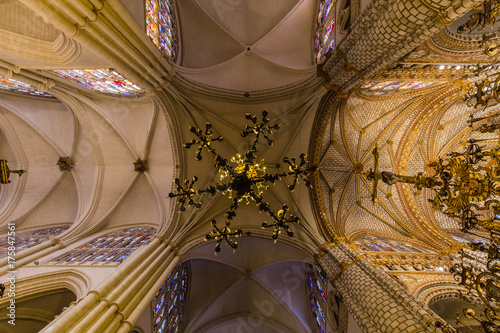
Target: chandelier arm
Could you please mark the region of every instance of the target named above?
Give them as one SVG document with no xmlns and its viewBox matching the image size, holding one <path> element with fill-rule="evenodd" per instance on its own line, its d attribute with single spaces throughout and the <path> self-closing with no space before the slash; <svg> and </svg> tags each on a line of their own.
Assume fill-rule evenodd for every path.
<svg viewBox="0 0 500 333">
<path fill-rule="evenodd" d="M 233 199 L 230 206 L 230 207 L 226 212 L 226 217 L 228 220 L 232 220 L 236 215 L 235 211 L 238 209 L 240 200 L 241 198 L 238 196 L 234 198 Z"/>
<path fill-rule="evenodd" d="M 252 147 L 248 152 L 257 152 L 257 144 L 259 143 L 260 135 L 262 134 L 266 140 L 268 145 L 271 146 L 274 144 L 273 140 L 269 138 L 268 134 L 273 134 L 274 131 L 279 129 L 280 125 L 276 124 L 272 126 L 267 125 L 271 119 L 267 118 L 268 115 L 268 111 L 264 110 L 262 113 L 262 119 L 260 123 L 261 124 L 257 124 L 257 117 L 246 113 L 246 119 L 251 120 L 254 126 L 246 126 L 245 131 L 241 132 L 242 137 L 245 137 L 253 133 L 256 135 L 253 141 Z"/>
<path fill-rule="evenodd" d="M 261 133 L 259 132 L 257 132 L 255 139 L 253 141 L 252 148 L 250 150 L 251 152 L 255 152 L 258 150 L 256 149 L 259 139 Z"/>
<path fill-rule="evenodd" d="M 186 201 L 188 207 L 193 205 L 197 208 L 201 208 L 201 202 L 195 202 L 193 198 L 198 194 L 198 191 L 193 189 L 193 186 L 198 179 L 195 175 L 190 182 L 189 180 L 184 180 L 184 184 L 182 184 L 179 178 L 174 179 L 174 183 L 178 186 L 177 187 L 178 194 L 172 192 L 168 194 L 170 198 L 179 197 L 178 203 L 180 203 L 180 211 L 184 211 L 186 208 Z"/>
<path fill-rule="evenodd" d="M 264 212 L 271 216 L 271 214 L 274 214 L 271 209 L 269 204 L 268 203 L 263 201 L 262 197 L 254 193 L 251 193 L 250 195 L 251 197 L 256 203 L 260 212 Z"/>
<path fill-rule="evenodd" d="M 187 143 L 183 145 L 186 149 L 190 149 L 194 145 L 199 145 L 197 150 L 195 159 L 199 161 L 202 159 L 201 153 L 205 147 L 208 151 L 215 156 L 218 156 L 214 149 L 210 146 L 212 142 L 218 141 L 222 142 L 224 137 L 220 136 L 212 139 L 213 132 L 211 131 L 212 125 L 207 122 L 205 132 L 198 128 L 193 127 L 195 126 L 190 127 L 190 131 L 196 135 L 199 140 L 193 139 Z"/>
<path fill-rule="evenodd" d="M 222 230 L 215 224 L 217 223 L 215 219 L 212 219 L 211 224 L 214 227 L 211 233 L 206 235 L 204 238 L 205 241 L 209 240 L 214 239 L 216 240 L 215 253 L 216 254 L 221 251 L 220 247 L 224 239 L 231 248 L 236 249 L 237 247 L 237 242 L 232 240 L 229 236 L 240 237 L 242 234 L 242 230 L 240 229 L 233 231 L 229 228 L 230 222 L 226 220 L 226 226 Z"/>
</svg>

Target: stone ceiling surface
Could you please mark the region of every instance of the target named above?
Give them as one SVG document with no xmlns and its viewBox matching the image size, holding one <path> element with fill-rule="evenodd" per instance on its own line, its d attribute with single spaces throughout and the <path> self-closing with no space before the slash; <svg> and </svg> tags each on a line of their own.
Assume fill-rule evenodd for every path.
<svg viewBox="0 0 500 333">
<path fill-rule="evenodd" d="M 2 151 L 12 169 L 21 168 L 29 171 L 15 182 L 22 186 L 2 186 L 2 220 L 15 221 L 19 230 L 70 225 L 77 221 L 74 226 L 80 235 L 95 229 L 135 225 L 139 222 L 159 227 L 166 211 L 164 204 L 169 205 L 168 194 L 172 182 L 164 177 L 172 178 L 173 158 L 168 155 L 169 131 L 163 117 L 156 116 L 150 100 L 144 99 L 124 103 L 106 99 L 92 101 L 84 97 L 59 96 L 64 103 L 55 99 L 42 99 L 4 94 L 0 103 L 1 129 L 4 136 Z M 138 177 L 132 162 L 146 154 L 152 162 L 159 163 L 147 177 Z M 76 163 L 70 172 L 61 172 L 56 164 L 60 156 L 71 156 Z M 131 211 L 127 207 L 137 207 Z"/>
<path fill-rule="evenodd" d="M 371 198 L 373 185 L 362 172 L 373 169 L 373 150 L 376 144 L 380 150 L 379 170 L 405 175 L 415 175 L 419 172 L 427 172 L 426 165 L 453 150 L 460 150 L 470 131 L 467 125 L 468 116 L 475 111 L 461 102 L 461 91 L 455 86 L 445 84 L 408 93 L 402 93 L 386 97 L 368 97 L 359 92 L 353 94 L 347 99 L 338 100 L 331 108 L 329 117 L 322 129 L 321 144 L 316 147 L 314 160 L 319 164 L 319 172 L 316 176 L 316 196 L 321 218 L 329 225 L 332 235 L 351 239 L 364 234 L 385 236 L 409 241 L 413 240 L 432 248 L 441 249 L 452 241 L 445 231 L 456 231 L 459 227 L 456 221 L 432 209 L 427 201 L 431 193 L 424 189 L 421 194 L 408 185 L 400 184 L 389 186 L 379 181 L 378 190 L 379 202 L 374 205 Z"/>
<path fill-rule="evenodd" d="M 315 24 L 314 20 L 317 3 L 311 0 L 289 1 L 280 0 L 271 2 L 263 0 L 241 1 L 221 1 L 189 0 L 179 2 L 179 14 L 182 49 L 179 72 L 189 79 L 204 85 L 220 88 L 245 92 L 266 90 L 284 86 L 308 79 L 315 74 L 315 66 L 313 58 L 313 43 Z"/>
<path fill-rule="evenodd" d="M 251 331 L 258 327 L 260 332 L 314 332 L 314 323 L 310 319 L 310 310 L 308 302 L 303 301 L 308 299 L 307 278 L 307 266 L 304 262 L 309 262 L 308 255 L 295 248 L 282 243 L 273 244 L 272 240 L 253 237 L 244 237 L 239 240 L 240 246 L 234 254 L 229 251 L 223 251 L 214 257 L 212 243 L 200 247 L 187 254 L 192 272 L 190 299 L 195 301 L 188 309 L 185 320 L 189 324 L 186 328 L 187 332 L 225 332 Z"/>
<path fill-rule="evenodd" d="M 194 291 L 189 316 L 193 331 L 214 332 L 234 332 L 240 324 L 239 318 L 263 310 L 250 302 L 249 293 L 254 293 L 263 302 L 271 301 L 276 320 L 265 322 L 261 332 L 310 332 L 310 310 L 305 288 L 279 298 L 275 291 L 284 285 L 276 276 L 291 269 L 301 286 L 305 286 L 303 263 L 311 259 L 310 254 L 335 236 L 351 240 L 360 235 L 378 235 L 414 242 L 431 250 L 442 250 L 452 241 L 447 232 L 457 231 L 457 223 L 431 209 L 427 203 L 428 192 L 417 193 L 408 186 L 378 184 L 379 204 L 371 203 L 372 184 L 359 172 L 369 170 L 373 164 L 372 150 L 376 143 L 381 150 L 381 169 L 411 175 L 424 171 L 426 164 L 460 146 L 467 137 L 466 119 L 470 112 L 462 103 L 459 88 L 447 84 L 387 97 L 371 97 L 355 92 L 333 103 L 316 136 L 309 140 L 314 118 L 325 92 L 317 79 L 313 53 L 317 1 L 311 0 L 220 0 L 177 0 L 182 45 L 179 62 L 171 72 L 158 74 L 157 68 L 146 70 L 132 61 L 128 64 L 144 79 L 149 70 L 160 79 L 146 97 L 130 100 L 98 96 L 59 81 L 51 90 L 56 98 L 44 100 L 1 93 L 0 103 L 0 151 L 11 167 L 27 168 L 29 172 L 18 180 L 16 186 L 3 186 L 0 195 L 0 221 L 17 221 L 20 230 L 72 224 L 72 228 L 63 236 L 69 241 L 103 230 L 135 226 L 153 226 L 188 253 L 199 279 L 221 294 L 206 294 L 202 286 Z M 185 180 L 198 175 L 200 187 L 211 185 L 218 175 L 206 153 L 202 162 L 195 162 L 193 149 L 187 151 L 180 146 L 193 138 L 189 126 L 204 127 L 206 122 L 212 123 L 215 135 L 224 135 L 225 141 L 216 148 L 228 158 L 249 148 L 250 140 L 242 140 L 240 132 L 247 123 L 245 113 L 260 115 L 263 109 L 269 109 L 271 122 L 283 125 L 274 137 L 274 147 L 259 146 L 259 154 L 270 172 L 284 171 L 283 156 L 297 156 L 311 147 L 314 163 L 319 166 L 313 190 L 314 202 L 309 201 L 309 190 L 301 183 L 292 194 L 284 182 L 270 188 L 265 197 L 275 209 L 286 202 L 301 219 L 301 225 L 293 227 L 294 239 L 283 238 L 273 246 L 269 231 L 260 230 L 266 218 L 253 204 L 241 206 L 234 224 L 246 232 L 239 242 L 241 251 L 234 255 L 225 245 L 219 257 L 213 257 L 213 243 L 201 246 L 203 236 L 211 230 L 209 221 L 215 218 L 222 224 L 231 200 L 222 196 L 201 199 L 204 208 L 177 214 L 169 197 L 175 175 Z M 112 53 L 106 58 L 69 38 L 15 1 L 0 1 L 1 36 L 24 45 L 10 44 L 6 38 L 0 48 L 0 58 L 24 69 L 44 69 L 70 67 L 112 67 L 123 60 Z M 55 164 L 60 156 L 74 156 L 76 163 L 72 172 L 61 172 Z M 148 159 L 151 169 L 144 174 L 134 173 L 132 163 L 139 157 Z M 234 100 L 214 97 L 221 89 L 242 97 L 244 92 L 251 92 L 249 99 Z M 180 76 L 189 83 L 187 89 L 162 80 L 164 74 Z M 453 57 L 436 53 L 419 56 L 433 62 Z M 134 37 L 131 31 L 123 31 L 123 40 L 147 40 Z M 266 92 L 280 89 L 286 92 L 278 97 L 265 96 Z M 105 40 L 95 39 L 96 45 L 106 50 Z M 252 92 L 264 93 L 262 99 L 252 99 Z M 19 17 L 20 26 L 6 15 Z M 213 305 L 225 303 L 222 310 Z M 31 39 L 37 41 L 24 49 Z M 292 94 L 286 87 L 296 87 Z M 56 44 L 68 47 L 57 49 Z"/>
</svg>

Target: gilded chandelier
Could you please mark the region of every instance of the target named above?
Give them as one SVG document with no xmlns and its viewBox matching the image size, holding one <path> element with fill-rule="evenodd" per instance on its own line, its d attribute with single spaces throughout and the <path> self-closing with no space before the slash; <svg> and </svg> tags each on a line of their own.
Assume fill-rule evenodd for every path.
<svg viewBox="0 0 500 333">
<path fill-rule="evenodd" d="M 441 211 L 445 214 L 460 221 L 463 233 L 471 233 L 475 230 L 485 230 L 489 232 L 489 242 L 469 244 L 470 248 L 461 250 L 461 263 L 455 265 L 451 271 L 455 274 L 456 281 L 468 291 L 478 295 L 485 309 L 483 314 L 478 317 L 473 309 L 465 309 L 463 315 L 467 318 L 477 320 L 485 332 L 500 332 L 500 327 L 495 323 L 500 321 L 500 253 L 500 136 L 497 132 L 496 142 L 487 144 L 486 140 L 469 139 L 462 152 L 453 152 L 427 165 L 433 174 L 429 176 L 420 173 L 415 176 L 398 175 L 387 171 L 378 171 L 379 151 L 377 147 L 373 150 L 374 158 L 374 170 L 365 173 L 368 179 L 374 181 L 372 198 L 373 202 L 377 203 L 377 184 L 380 180 L 389 185 L 400 183 L 410 184 L 419 190 L 425 188 L 429 189 L 434 193 L 432 199 L 428 199 L 434 209 Z M 494 123 L 496 117 L 487 116 L 479 118 L 471 118 L 470 125 L 474 131 L 484 133 L 495 133 L 500 128 L 500 124 Z M 468 326 L 457 313 L 456 318 L 458 324 Z"/>
<path fill-rule="evenodd" d="M 179 178 L 174 179 L 177 189 L 176 193 L 169 193 L 170 198 L 177 197 L 181 212 L 185 211 L 186 207 L 193 206 L 198 209 L 202 204 L 197 198 L 204 193 L 213 196 L 218 192 L 232 200 L 226 214 L 225 228 L 218 228 L 216 220 L 212 220 L 213 231 L 205 236 L 205 240 L 216 240 L 215 252 L 219 252 L 221 243 L 225 240 L 232 249 L 237 249 L 237 242 L 232 240 L 230 236 L 239 237 L 242 233 L 241 229 L 230 230 L 231 223 L 241 202 L 249 203 L 254 202 L 260 211 L 269 215 L 272 219 L 270 223 L 262 222 L 262 228 L 273 228 L 272 238 L 276 241 L 283 229 L 288 236 L 292 237 L 293 233 L 290 229 L 289 223 L 300 223 L 299 218 L 289 212 L 289 208 L 285 204 L 277 211 L 273 210 L 263 197 L 264 192 L 268 189 L 269 185 L 290 176 L 293 178 L 292 184 L 287 187 L 292 192 L 301 178 L 307 187 L 312 186 L 306 177 L 317 168 L 313 166 L 307 166 L 306 154 L 301 154 L 298 159 L 285 157 L 283 161 L 288 167 L 288 171 L 275 174 L 267 173 L 263 160 L 259 160 L 257 156 L 257 147 L 260 140 L 265 140 L 265 144 L 272 146 L 274 141 L 269 136 L 279 129 L 280 125 L 269 125 L 268 113 L 265 109 L 262 113 L 262 119 L 259 123 L 256 116 L 246 115 L 246 119 L 251 121 L 252 125 L 247 125 L 245 130 L 241 132 L 241 137 L 254 136 L 251 147 L 243 153 L 227 159 L 217 153 L 211 143 L 224 141 L 223 136 L 213 137 L 212 125 L 206 122 L 205 131 L 191 126 L 190 130 L 197 138 L 183 145 L 187 149 L 197 145 L 195 160 L 202 161 L 202 151 L 207 150 L 214 159 L 216 168 L 220 177 L 220 182 L 203 189 L 195 189 L 194 186 L 198 179 L 196 176 L 183 182 Z"/>
</svg>

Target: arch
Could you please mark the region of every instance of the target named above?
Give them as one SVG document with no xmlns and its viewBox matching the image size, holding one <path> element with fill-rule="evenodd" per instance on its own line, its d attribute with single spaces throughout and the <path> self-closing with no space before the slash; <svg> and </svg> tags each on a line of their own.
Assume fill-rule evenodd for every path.
<svg viewBox="0 0 500 333">
<path fill-rule="evenodd" d="M 58 315 L 64 311 L 70 304 L 76 300 L 76 295 L 70 290 L 66 288 L 58 288 L 35 293 L 19 298 L 16 294 L 15 303 L 9 303 L 15 305 L 15 311 L 14 313 L 4 305 L 0 311 L 1 316 L 0 323 L 0 328 L 15 327 L 15 332 L 23 332 L 30 333 L 39 331 L 53 320 Z M 12 318 L 10 314 L 14 315 Z"/>
<path fill-rule="evenodd" d="M 307 288 L 307 267 L 315 260 L 308 253 L 294 246 L 280 242 L 274 244 L 272 240 L 253 236 L 243 238 L 238 241 L 239 247 L 234 254 L 224 248 L 215 256 L 213 252 L 213 244 L 209 243 L 191 250 L 184 258 L 189 262 L 191 271 L 191 281 L 186 319 L 190 326 L 183 328 L 187 331 L 213 332 L 216 327 L 221 329 L 233 325 L 243 324 L 254 319 L 262 326 L 266 317 L 272 319 L 282 326 L 287 326 L 286 333 L 294 328 L 301 332 L 311 332 L 312 323 Z M 220 303 L 231 310 L 221 313 Z M 235 322 L 228 324 L 235 318 Z M 227 319 L 228 314 L 231 319 Z"/>
<path fill-rule="evenodd" d="M 21 302 L 38 296 L 45 293 L 50 293 L 59 290 L 68 290 L 74 294 L 77 300 L 85 296 L 92 286 L 92 280 L 89 275 L 80 271 L 72 270 L 60 270 L 60 271 L 48 273 L 43 273 L 16 280 L 15 289 L 15 294 L 16 302 Z M 4 297 L 0 299 L 0 307 L 5 307 L 10 302 L 9 297 Z M 8 296 L 9 290 L 9 285 L 6 285 L 5 295 Z"/>
</svg>

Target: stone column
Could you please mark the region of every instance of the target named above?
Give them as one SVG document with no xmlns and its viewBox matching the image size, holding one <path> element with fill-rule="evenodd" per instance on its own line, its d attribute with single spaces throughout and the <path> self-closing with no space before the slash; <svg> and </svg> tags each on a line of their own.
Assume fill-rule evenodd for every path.
<svg viewBox="0 0 500 333">
<path fill-rule="evenodd" d="M 93 333 L 112 332 L 129 332 L 140 315 L 150 302 L 159 287 L 178 263 L 180 259 L 172 247 L 156 237 L 153 241 L 131 258 L 123 263 L 118 269 L 99 285 L 91 291 L 75 305 L 66 310 L 40 332 L 47 333 L 63 333 L 72 332 L 76 333 L 83 332 Z"/>
<path fill-rule="evenodd" d="M 396 0 L 373 0 L 351 25 L 349 34 L 327 55 L 327 59 L 319 68 L 320 73 L 332 87 L 343 91 L 347 91 L 374 75 L 380 70 L 389 66 L 414 49 L 419 46 L 443 28 L 483 1 L 459 0 L 443 0 L 439 1 L 417 0 L 400 1 Z"/>
<path fill-rule="evenodd" d="M 434 322 L 442 319 L 406 292 L 407 291 L 383 271 L 372 266 L 370 262 L 363 257 L 361 253 L 350 248 L 343 242 L 338 245 L 328 248 L 319 262 L 321 266 L 327 274 L 329 279 L 339 291 L 348 309 L 364 332 L 370 333 L 391 332 L 389 333 L 410 332 L 414 333 L 421 332 L 438 332 L 434 326 Z"/>
</svg>

